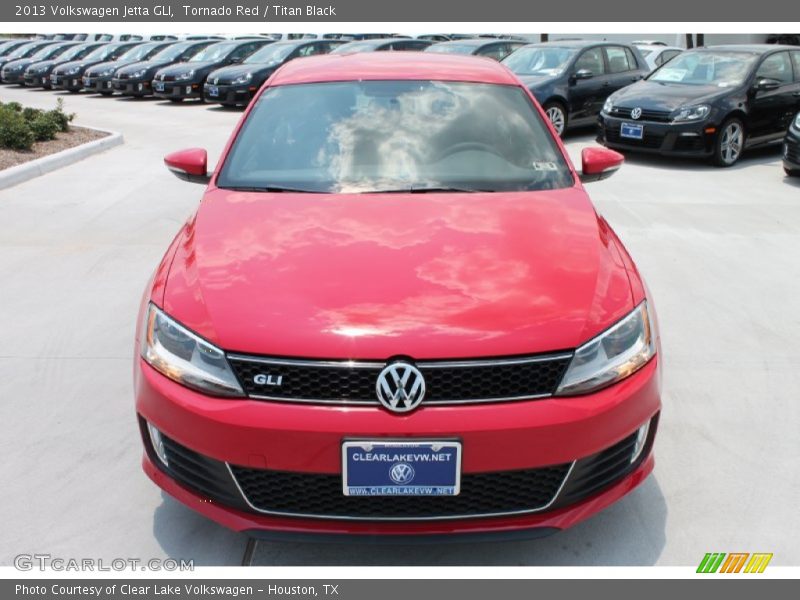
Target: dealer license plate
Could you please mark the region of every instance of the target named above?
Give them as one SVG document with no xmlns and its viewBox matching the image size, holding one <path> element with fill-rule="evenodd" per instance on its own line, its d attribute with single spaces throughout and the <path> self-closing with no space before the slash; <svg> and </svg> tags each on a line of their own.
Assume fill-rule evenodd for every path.
<svg viewBox="0 0 800 600">
<path fill-rule="evenodd" d="M 643 133 L 644 129 L 642 124 L 635 124 L 622 122 L 621 127 L 620 136 L 624 138 L 628 138 L 642 140 L 643 138 Z"/>
<path fill-rule="evenodd" d="M 216 97 L 219 95 L 219 91 L 218 87 L 214 86 L 209 86 L 208 88 L 208 92 L 209 96 Z"/>
<path fill-rule="evenodd" d="M 350 496 L 458 496 L 460 486 L 461 443 L 454 441 L 346 441 L 342 447 L 343 475 L 343 495 Z"/>
<path fill-rule="evenodd" d="M 163 92 L 165 88 L 164 83 L 162 82 L 154 82 L 154 89 L 159 92 Z"/>
</svg>

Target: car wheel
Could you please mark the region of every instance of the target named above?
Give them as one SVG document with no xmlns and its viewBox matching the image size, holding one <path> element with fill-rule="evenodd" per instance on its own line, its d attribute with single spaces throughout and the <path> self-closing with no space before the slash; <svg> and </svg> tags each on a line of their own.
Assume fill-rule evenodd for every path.
<svg viewBox="0 0 800 600">
<path fill-rule="evenodd" d="M 109 97 L 113 95 L 113 92 L 100 92 L 101 95 L 107 97 Z"/>
<path fill-rule="evenodd" d="M 559 137 L 562 137 L 567 125 L 567 115 L 564 106 L 558 102 L 549 102 L 545 104 L 544 109 L 546 115 Z"/>
<path fill-rule="evenodd" d="M 794 169 L 790 169 L 786 167 L 784 167 L 785 174 L 790 177 L 800 177 L 800 170 Z"/>
<path fill-rule="evenodd" d="M 175 103 L 181 103 L 183 100 L 183 98 L 169 98 L 169 101 Z"/>
<path fill-rule="evenodd" d="M 746 136 L 744 125 L 738 118 L 733 118 L 728 120 L 720 127 L 715 144 L 715 150 L 713 160 L 716 165 L 722 167 L 729 167 L 736 163 L 740 157 L 744 148 Z"/>
</svg>

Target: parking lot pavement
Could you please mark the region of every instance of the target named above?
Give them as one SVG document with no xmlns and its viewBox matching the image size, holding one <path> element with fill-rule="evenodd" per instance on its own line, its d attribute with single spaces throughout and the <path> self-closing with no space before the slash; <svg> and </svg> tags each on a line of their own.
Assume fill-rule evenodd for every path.
<svg viewBox="0 0 800 600">
<path fill-rule="evenodd" d="M 723 171 L 699 163 L 631 156 L 618 175 L 589 187 L 597 205 L 633 254 L 655 297 L 663 337 L 664 402 L 654 475 L 623 501 L 569 531 L 538 541 L 482 545 L 382 546 L 257 543 L 253 564 L 319 564 L 692 565 L 708 551 L 774 552 L 773 564 L 800 564 L 800 523 L 794 514 L 800 491 L 800 402 L 800 356 L 795 349 L 800 330 L 796 307 L 800 284 L 800 185 L 784 178 L 777 149 L 747 155 L 737 167 Z M 240 564 L 247 540 L 211 523 L 159 492 L 139 469 L 141 449 L 133 411 L 131 361 L 134 320 L 142 289 L 169 241 L 198 201 L 202 188 L 175 180 L 160 164 L 164 154 L 187 146 L 207 147 L 212 165 L 240 114 L 200 105 L 179 105 L 32 91 L 2 86 L 0 99 L 49 109 L 61 95 L 80 123 L 123 132 L 126 144 L 0 193 L 0 390 L 1 448 L 5 462 L 0 508 L 5 516 L 0 564 L 10 564 L 17 553 L 42 552 L 64 557 L 193 557 L 197 564 Z M 567 135 L 568 150 L 578 161 L 581 148 L 591 144 L 591 133 Z"/>
</svg>

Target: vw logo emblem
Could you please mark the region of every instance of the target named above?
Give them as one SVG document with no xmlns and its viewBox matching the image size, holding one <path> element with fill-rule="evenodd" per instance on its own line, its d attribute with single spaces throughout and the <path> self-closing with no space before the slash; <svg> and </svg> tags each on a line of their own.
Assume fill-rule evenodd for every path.
<svg viewBox="0 0 800 600">
<path fill-rule="evenodd" d="M 632 109 L 630 115 L 631 119 L 637 120 L 641 117 L 642 113 L 642 109 L 639 107 L 635 107 L 637 108 Z"/>
<path fill-rule="evenodd" d="M 422 402 L 426 390 L 423 375 L 418 369 L 409 363 L 401 362 L 396 362 L 385 367 L 379 374 L 376 385 L 376 393 L 378 399 L 384 407 L 393 412 L 399 413 L 408 412 L 414 409 Z"/>
<path fill-rule="evenodd" d="M 389 475 L 392 481 L 400 485 L 407 485 L 412 481 L 415 475 L 415 472 L 412 466 L 406 463 L 396 463 L 391 467 Z"/>
</svg>

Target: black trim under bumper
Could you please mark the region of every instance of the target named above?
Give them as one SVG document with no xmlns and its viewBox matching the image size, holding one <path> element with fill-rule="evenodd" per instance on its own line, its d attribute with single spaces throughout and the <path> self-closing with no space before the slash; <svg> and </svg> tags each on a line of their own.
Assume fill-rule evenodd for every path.
<svg viewBox="0 0 800 600">
<path fill-rule="evenodd" d="M 189 81 L 182 82 L 153 82 L 153 95 L 159 98 L 166 99 L 203 99 L 202 84 Z M 163 91 L 159 91 L 156 86 L 163 83 Z M 189 92 L 186 91 L 187 88 L 191 88 Z"/>
<path fill-rule="evenodd" d="M 210 103 L 217 103 L 228 106 L 247 106 L 258 88 L 254 86 L 246 84 L 238 85 L 213 85 L 206 83 L 203 89 L 204 99 Z M 210 95 L 210 88 L 217 88 L 217 95 Z"/>
</svg>

